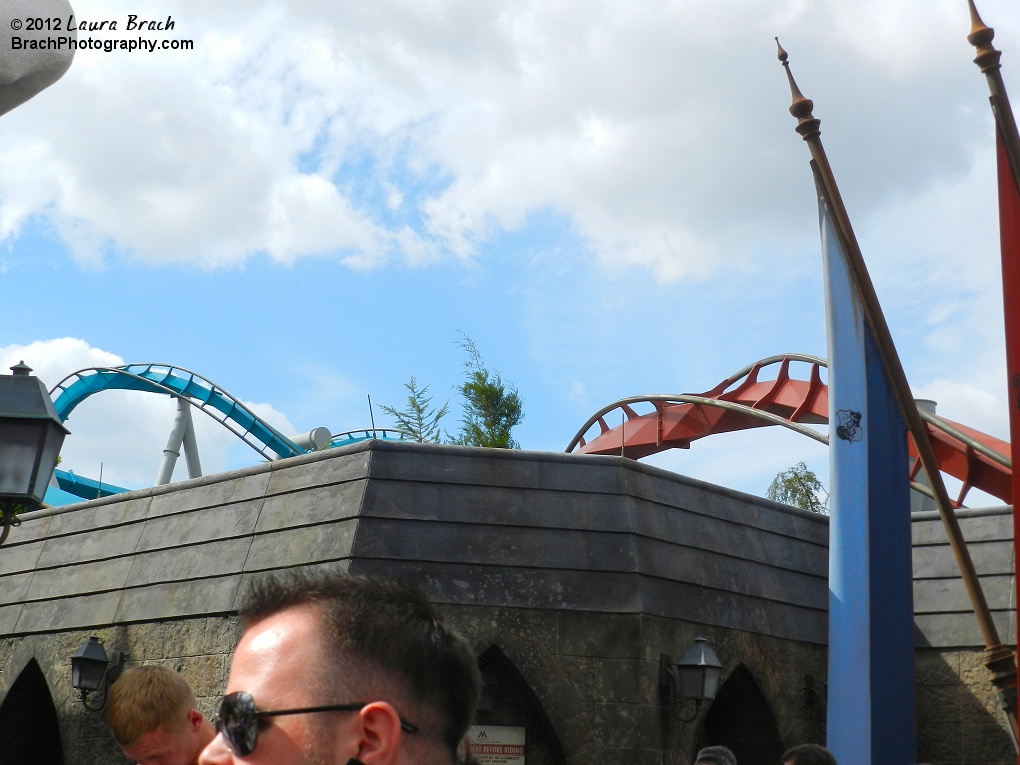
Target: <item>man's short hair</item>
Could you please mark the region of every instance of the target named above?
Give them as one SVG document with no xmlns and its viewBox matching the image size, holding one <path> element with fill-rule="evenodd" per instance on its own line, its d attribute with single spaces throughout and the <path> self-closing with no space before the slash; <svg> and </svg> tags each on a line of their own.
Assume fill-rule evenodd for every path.
<svg viewBox="0 0 1020 765">
<path fill-rule="evenodd" d="M 830 751 L 824 747 L 816 744 L 802 744 L 793 747 L 783 754 L 781 758 L 781 763 L 786 763 L 792 760 L 795 765 L 837 765 L 836 759 Z"/>
<path fill-rule="evenodd" d="M 710 746 L 699 751 L 694 761 L 694 765 L 737 765 L 737 761 L 733 752 L 727 746 Z"/>
<path fill-rule="evenodd" d="M 160 728 L 174 731 L 185 724 L 187 711 L 196 706 L 194 693 L 186 681 L 176 672 L 166 667 L 157 665 L 146 665 L 125 670 L 110 688 L 107 709 L 108 724 L 112 734 L 119 745 L 129 746 L 145 733 Z"/>
<path fill-rule="evenodd" d="M 335 686 L 353 693 L 374 693 L 390 689 L 401 703 L 410 704 L 415 714 L 425 713 L 436 718 L 442 742 L 455 754 L 473 719 L 480 695 L 481 682 L 476 657 L 464 639 L 444 623 L 438 611 L 419 589 L 409 584 L 370 576 L 352 575 L 336 571 L 309 572 L 301 569 L 281 574 L 274 573 L 253 581 L 239 609 L 243 629 L 288 608 L 306 605 L 322 610 L 322 632 L 328 652 L 341 660 L 319 671 Z M 321 703 L 337 703 L 337 699 L 326 699 Z"/>
</svg>

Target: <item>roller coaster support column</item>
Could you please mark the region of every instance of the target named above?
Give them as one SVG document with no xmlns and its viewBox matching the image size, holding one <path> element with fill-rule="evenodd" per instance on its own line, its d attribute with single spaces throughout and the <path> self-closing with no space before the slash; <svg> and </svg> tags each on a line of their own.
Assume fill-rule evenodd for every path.
<svg viewBox="0 0 1020 765">
<path fill-rule="evenodd" d="M 189 402 L 183 399 L 179 399 L 179 409 L 183 406 L 184 412 L 184 416 L 187 420 L 183 443 L 189 478 L 195 478 L 203 476 L 191 412 L 192 406 Z"/>
<path fill-rule="evenodd" d="M 154 485 L 158 486 L 170 483 L 176 463 L 183 445 L 185 451 L 188 468 L 189 477 L 194 478 L 202 475 L 191 413 L 191 405 L 185 398 L 177 397 L 177 414 L 175 420 Z"/>
</svg>

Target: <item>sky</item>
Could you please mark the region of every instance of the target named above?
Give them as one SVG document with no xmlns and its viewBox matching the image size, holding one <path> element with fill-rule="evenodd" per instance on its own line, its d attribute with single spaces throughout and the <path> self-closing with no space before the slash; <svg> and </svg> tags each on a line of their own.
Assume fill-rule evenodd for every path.
<svg viewBox="0 0 1020 765">
<path fill-rule="evenodd" d="M 150 361 L 187 368 L 215 382 L 288 434 L 323 426 L 335 433 L 370 425 L 369 395 L 377 424 L 391 424 L 378 405 L 403 406 L 411 374 L 451 411 L 444 428 L 458 430 L 463 334 L 474 340 L 486 365 L 520 390 L 526 410 L 515 437 L 525 449 L 561 452 L 592 413 L 622 397 L 653 393 L 700 393 L 760 358 L 785 353 L 826 354 L 818 215 L 807 147 L 795 132 L 786 77 L 775 56 L 777 35 L 821 126 L 822 138 L 914 394 L 937 400 L 939 414 L 1008 440 L 992 118 L 985 79 L 974 63 L 965 0 L 640 0 L 624 3 L 595 0 L 375 0 L 371 3 L 238 0 L 72 0 L 76 23 L 117 21 L 117 28 L 77 34 L 95 40 L 192 40 L 187 50 L 79 50 L 63 79 L 0 118 L 0 370 L 23 360 L 51 387 L 79 368 Z M 172 425 L 175 405 L 167 396 L 105 392 L 82 403 L 68 420 L 62 467 L 132 489 L 152 485 Z M 781 428 L 712 437 L 647 459 L 653 465 L 762 496 L 777 472 L 803 460 L 827 482 L 826 447 Z M 1020 7 L 1012 0 L 980 0 L 978 9 L 995 32 L 1006 84 L 1020 90 Z M 217 424 L 196 413 L 199 449 L 206 473 L 254 464 L 261 458 Z M 128 14 L 174 23 L 169 31 L 127 31 Z"/>
</svg>

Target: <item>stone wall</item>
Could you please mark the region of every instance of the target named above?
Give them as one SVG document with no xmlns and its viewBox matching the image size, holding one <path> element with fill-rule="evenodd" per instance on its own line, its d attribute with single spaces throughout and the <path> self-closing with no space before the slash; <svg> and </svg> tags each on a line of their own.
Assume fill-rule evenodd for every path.
<svg viewBox="0 0 1020 765">
<path fill-rule="evenodd" d="M 940 519 L 936 513 L 917 513 L 913 517 L 914 604 L 918 638 L 916 673 L 918 688 L 918 760 L 937 765 L 949 765 L 962 762 L 1012 765 L 1017 757 L 983 663 L 983 640 Z M 1017 644 L 1013 594 L 1015 585 L 1013 550 L 1013 520 L 1010 506 L 977 510 L 959 510 L 958 520 L 1001 641 L 1010 646 Z"/>
<path fill-rule="evenodd" d="M 1007 727 L 982 663 L 983 653 L 975 650 L 939 651 L 921 648 L 916 654 L 916 672 L 918 687 L 918 760 L 933 765 L 955 765 L 962 762 L 992 765 L 1013 765 L 1018 757 L 1007 733 Z"/>
<path fill-rule="evenodd" d="M 804 674 L 824 677 L 824 649 L 730 630 L 703 630 L 669 620 L 630 615 L 611 616 L 484 607 L 446 606 L 443 611 L 482 655 L 490 645 L 499 645 L 534 692 L 570 765 L 661 765 L 664 751 L 671 753 L 668 762 L 688 763 L 691 755 L 704 743 L 701 733 L 709 708 L 703 707 L 693 723 L 672 722 L 665 731 L 658 693 L 659 653 L 664 647 L 688 645 L 696 634 L 706 636 L 722 657 L 730 658 L 727 674 L 733 669 L 735 656 L 758 681 L 773 710 L 783 744 L 823 738 L 822 718 L 790 701 L 791 689 L 802 689 Z M 69 656 L 91 635 L 97 635 L 108 649 L 125 651 L 129 664 L 163 664 L 181 672 L 195 690 L 202 712 L 211 716 L 226 683 L 230 654 L 236 639 L 236 618 L 227 616 L 127 625 L 49 635 L 25 636 L 0 640 L 0 659 L 8 676 L 17 677 L 32 658 L 44 666 L 57 710 L 66 765 L 112 765 L 127 762 L 106 731 L 104 715 L 84 709 L 70 683 Z M 502 716 L 498 714 L 482 715 L 483 723 L 518 724 L 524 721 L 516 709 Z M 529 765 L 553 765 L 555 758 L 540 759 L 529 749 Z"/>
<path fill-rule="evenodd" d="M 138 624 L 119 625 L 102 628 L 0 639 L 0 664 L 4 669 L 4 692 L 34 658 L 44 670 L 51 692 L 59 721 L 65 762 L 69 765 L 109 765 L 128 762 L 110 736 L 105 724 L 105 714 L 85 710 L 70 682 L 70 657 L 90 635 L 98 636 L 108 651 L 119 650 L 126 654 L 126 666 L 137 664 L 163 664 L 181 672 L 195 691 L 203 713 L 212 716 L 226 682 L 230 656 L 236 641 L 236 617 L 227 616 Z"/>
<path fill-rule="evenodd" d="M 484 656 L 496 648 L 504 683 L 500 702 L 484 715 L 492 725 L 525 719 L 535 734 L 529 744 L 529 765 L 608 763 L 686 764 L 699 746 L 722 737 L 749 752 L 746 765 L 771 748 L 824 739 L 827 520 L 807 513 L 618 458 L 369 442 L 359 445 L 71 506 L 65 513 L 29 516 L 0 553 L 0 650 L 0 701 L 33 658 L 43 670 L 59 718 L 66 765 L 119 762 L 97 714 L 85 712 L 69 685 L 69 657 L 90 633 L 134 662 L 162 662 L 181 670 L 196 689 L 208 714 L 225 683 L 237 598 L 246 579 L 265 571 L 300 566 L 331 566 L 410 579 L 424 588 Z M 915 559 L 928 573 L 919 580 L 919 642 L 930 653 L 919 656 L 921 738 L 945 735 L 944 718 L 972 680 L 975 645 L 966 637 L 966 613 L 937 608 L 936 589 L 953 587 L 953 574 L 943 566 L 940 539 L 926 518 L 915 524 Z M 664 652 L 677 658 L 696 636 L 705 636 L 721 657 L 730 693 L 686 723 L 661 704 L 659 661 Z M 977 744 L 961 743 L 955 750 L 969 761 L 994 763 L 1005 735 L 981 698 L 974 696 L 975 717 L 964 741 L 990 734 L 989 760 L 972 759 Z M 986 527 L 994 514 L 967 519 L 972 531 Z M 924 754 L 928 762 L 961 760 Z"/>
</svg>

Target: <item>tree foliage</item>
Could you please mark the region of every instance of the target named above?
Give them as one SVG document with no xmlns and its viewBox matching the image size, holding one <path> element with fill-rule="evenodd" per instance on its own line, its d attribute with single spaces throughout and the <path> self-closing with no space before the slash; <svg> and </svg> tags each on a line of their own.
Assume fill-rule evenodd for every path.
<svg viewBox="0 0 1020 765">
<path fill-rule="evenodd" d="M 467 353 L 465 381 L 456 388 L 463 397 L 463 414 L 460 433 L 451 438 L 451 443 L 470 446 L 519 449 L 511 430 L 523 420 L 523 402 L 517 390 L 512 384 L 504 382 L 498 372 L 490 372 L 484 364 L 473 340 L 462 333 L 462 341 L 457 344 Z"/>
<path fill-rule="evenodd" d="M 409 383 L 404 383 L 409 392 L 406 406 L 400 410 L 382 404 L 381 409 L 396 420 L 398 428 L 416 441 L 424 443 L 441 443 L 440 420 L 448 413 L 449 401 L 439 408 L 429 408 L 434 397 L 426 395 L 429 388 L 428 384 L 419 389 L 417 381 L 412 373 Z"/>
<path fill-rule="evenodd" d="M 799 462 L 794 466 L 780 472 L 773 480 L 767 491 L 767 497 L 771 500 L 794 506 L 814 513 L 828 514 L 828 494 L 814 472 L 808 469 L 804 462 Z"/>
</svg>

